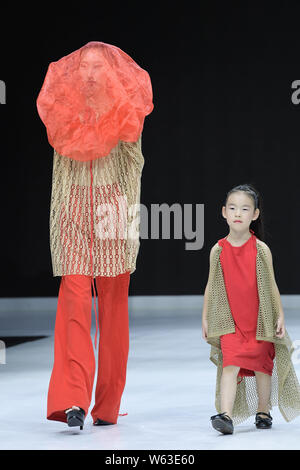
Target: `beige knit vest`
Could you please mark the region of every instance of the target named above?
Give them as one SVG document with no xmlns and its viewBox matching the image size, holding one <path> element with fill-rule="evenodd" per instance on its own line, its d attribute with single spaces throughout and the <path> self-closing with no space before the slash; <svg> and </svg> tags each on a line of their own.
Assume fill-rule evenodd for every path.
<svg viewBox="0 0 300 470">
<path fill-rule="evenodd" d="M 274 362 L 272 381 L 272 391 L 270 399 L 270 409 L 277 404 L 285 420 L 290 421 L 300 414 L 300 386 L 291 359 L 293 348 L 287 331 L 284 338 L 280 339 L 275 336 L 277 319 L 279 314 L 280 305 L 273 271 L 263 245 L 257 240 L 256 270 L 259 299 L 259 306 L 256 337 L 257 340 L 269 341 L 274 343 L 276 356 Z M 210 359 L 217 367 L 217 375 L 215 404 L 217 411 L 221 413 L 220 402 L 220 381 L 222 373 L 222 353 L 220 345 L 220 336 L 226 334 L 235 332 L 235 326 L 228 301 L 220 258 L 222 247 L 218 245 L 211 260 L 209 276 L 209 284 L 207 305 L 208 336 L 207 341 L 211 346 Z M 237 386 L 237 392 L 233 412 L 233 420 L 235 424 L 243 421 L 256 413 L 258 402 L 255 376 L 245 377 Z"/>
</svg>

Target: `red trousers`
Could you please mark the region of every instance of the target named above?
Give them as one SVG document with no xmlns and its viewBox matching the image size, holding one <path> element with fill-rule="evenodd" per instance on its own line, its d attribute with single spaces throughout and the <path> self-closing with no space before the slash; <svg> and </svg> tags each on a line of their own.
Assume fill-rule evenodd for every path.
<svg viewBox="0 0 300 470">
<path fill-rule="evenodd" d="M 92 283 L 92 277 L 81 275 L 62 276 L 59 290 L 54 337 L 54 362 L 48 390 L 47 409 L 47 419 L 52 420 L 67 422 L 64 410 L 76 405 L 82 408 L 87 415 L 91 401 L 95 372 L 95 357 L 91 335 Z M 125 386 L 129 343 L 128 295 L 130 277 L 130 271 L 115 277 L 95 277 L 98 296 L 98 305 L 100 338 L 98 350 L 98 369 L 95 396 L 95 404 L 91 412 L 94 423 L 98 418 L 113 423 L 117 422 L 122 394 Z"/>
</svg>

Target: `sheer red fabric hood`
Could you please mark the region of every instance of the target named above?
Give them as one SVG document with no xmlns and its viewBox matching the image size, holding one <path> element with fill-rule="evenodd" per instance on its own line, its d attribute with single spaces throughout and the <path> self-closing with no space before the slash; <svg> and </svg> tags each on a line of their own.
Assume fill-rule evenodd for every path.
<svg viewBox="0 0 300 470">
<path fill-rule="evenodd" d="M 39 115 L 46 127 L 49 144 L 60 154 L 79 161 L 87 161 L 108 155 L 112 148 L 116 146 L 119 140 L 130 142 L 136 142 L 142 131 L 145 117 L 153 110 L 151 81 L 148 73 L 135 63 L 133 59 L 117 47 L 106 43 L 93 41 L 55 62 L 50 63 L 43 85 L 37 99 L 37 107 Z"/>
</svg>

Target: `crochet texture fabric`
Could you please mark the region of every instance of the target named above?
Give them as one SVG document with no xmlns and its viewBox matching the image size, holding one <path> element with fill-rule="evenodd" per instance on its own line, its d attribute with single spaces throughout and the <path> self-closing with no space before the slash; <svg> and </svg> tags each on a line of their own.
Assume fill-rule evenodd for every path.
<svg viewBox="0 0 300 470">
<path fill-rule="evenodd" d="M 279 301 L 273 271 L 263 245 L 257 239 L 257 249 L 256 268 L 259 299 L 259 307 L 256 340 L 270 341 L 274 343 L 275 351 L 274 367 L 272 377 L 272 389 L 269 406 L 271 410 L 273 405 L 278 405 L 281 413 L 286 421 L 290 421 L 300 414 L 300 386 L 291 359 L 293 351 L 292 343 L 287 331 L 284 338 L 275 337 L 277 319 L 279 314 Z M 235 332 L 235 327 L 227 296 L 220 259 L 222 247 L 218 246 L 213 253 L 209 273 L 208 304 L 207 312 L 208 328 L 207 342 L 211 345 L 210 359 L 217 367 L 215 406 L 219 414 L 221 412 L 220 403 L 220 381 L 222 373 L 222 353 L 220 345 L 220 336 L 229 333 Z M 244 421 L 257 412 L 258 399 L 255 376 L 245 377 L 237 386 L 237 390 L 232 416 L 234 425 Z"/>
<path fill-rule="evenodd" d="M 139 249 L 139 212 L 141 177 L 144 161 L 141 149 L 141 137 L 134 143 L 120 141 L 117 146 L 112 149 L 109 155 L 92 161 L 84 162 L 77 161 L 63 156 L 54 151 L 51 201 L 50 214 L 50 243 L 53 271 L 53 276 L 60 276 L 70 274 L 79 274 L 97 276 L 116 276 L 127 271 L 134 272 L 136 267 L 136 261 Z"/>
</svg>

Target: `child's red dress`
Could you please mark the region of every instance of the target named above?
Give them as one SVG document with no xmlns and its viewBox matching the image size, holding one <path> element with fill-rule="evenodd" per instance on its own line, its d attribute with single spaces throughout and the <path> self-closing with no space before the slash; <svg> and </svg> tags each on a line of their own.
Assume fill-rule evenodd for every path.
<svg viewBox="0 0 300 470">
<path fill-rule="evenodd" d="M 235 324 L 235 333 L 227 334 L 220 337 L 223 360 L 223 367 L 231 365 L 240 367 L 239 376 L 253 376 L 255 370 L 272 376 L 273 362 L 275 355 L 274 344 L 270 342 L 256 340 L 256 333 L 259 304 L 259 298 L 257 286 L 256 267 L 256 256 L 257 252 L 256 243 L 256 237 L 251 229 L 251 237 L 242 245 L 237 247 L 232 245 L 227 239 L 227 237 L 218 240 L 218 244 L 223 247 L 220 256 L 221 263 L 228 300 L 231 311 Z"/>
</svg>

